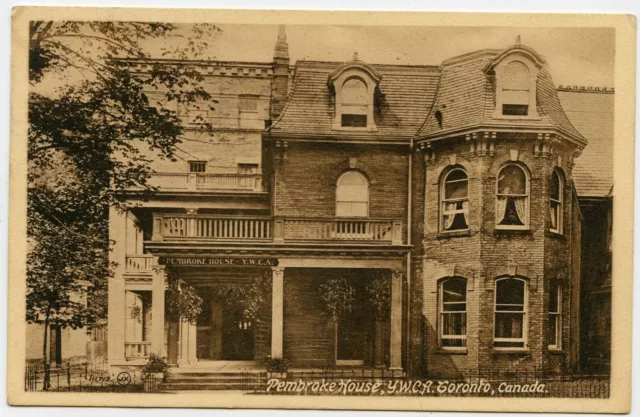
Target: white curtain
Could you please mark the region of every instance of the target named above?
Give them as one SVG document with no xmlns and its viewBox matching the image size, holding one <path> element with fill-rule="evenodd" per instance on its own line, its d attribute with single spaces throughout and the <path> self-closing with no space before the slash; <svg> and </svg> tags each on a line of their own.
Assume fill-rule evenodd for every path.
<svg viewBox="0 0 640 417">
<path fill-rule="evenodd" d="M 557 229 L 557 206 L 554 206 L 553 203 L 550 207 L 551 227 L 551 229 Z"/>
<path fill-rule="evenodd" d="M 527 198 L 525 197 L 521 197 L 517 198 L 514 198 L 514 201 L 517 214 L 521 222 L 524 224 L 526 223 L 526 210 Z"/>
<path fill-rule="evenodd" d="M 450 229 L 453 224 L 455 218 L 455 214 L 454 211 L 455 211 L 457 207 L 457 203 L 455 202 L 445 202 L 444 205 L 444 229 L 446 230 Z"/>
<path fill-rule="evenodd" d="M 506 197 L 498 196 L 496 200 L 496 224 L 501 224 L 504 219 L 506 213 L 507 203 L 507 199 Z"/>
<path fill-rule="evenodd" d="M 469 226 L 469 218 L 468 220 L 469 215 L 468 210 L 469 212 L 469 202 L 467 201 L 463 201 L 462 204 L 464 219 L 467 226 Z"/>
</svg>

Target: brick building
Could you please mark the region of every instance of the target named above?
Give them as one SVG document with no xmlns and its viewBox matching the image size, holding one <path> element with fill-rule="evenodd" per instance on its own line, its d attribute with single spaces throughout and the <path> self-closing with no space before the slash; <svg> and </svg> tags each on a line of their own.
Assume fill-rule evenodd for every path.
<svg viewBox="0 0 640 417">
<path fill-rule="evenodd" d="M 299 61 L 291 65 L 284 28 L 280 28 L 272 63 L 190 61 L 206 77 L 205 85 L 219 103 L 213 113 L 183 109 L 185 123 L 195 116 L 210 120 L 217 129 L 211 138 L 194 137 L 179 146 L 184 158 L 178 163 L 155 162 L 152 183 L 160 187 L 152 199 L 131 198 L 138 205 L 127 213 L 110 212 L 111 238 L 117 242 L 111 258 L 120 265 L 109 285 L 108 361 L 114 368 L 144 364 L 150 353 L 165 355 L 171 364 L 183 368 L 202 368 L 222 362 L 259 363 L 268 355 L 288 358 L 297 369 L 342 366 L 384 367 L 417 375 L 456 375 L 525 366 L 553 372 L 580 367 L 580 342 L 607 345 L 598 332 L 593 343 L 579 325 L 592 319 L 581 304 L 595 299 L 595 287 L 584 288 L 580 269 L 585 249 L 580 230 L 602 221 L 600 212 L 587 216 L 580 210 L 592 185 L 587 181 L 574 187 L 580 152 L 588 145 L 579 124 L 563 110 L 565 100 L 579 107 L 583 100 L 559 96 L 542 57 L 519 42 L 503 50 L 483 50 L 446 60 L 439 66 L 365 64 L 355 53 L 349 62 Z M 204 301 L 197 324 L 165 318 L 165 294 L 171 281 L 192 287 Z M 235 295 L 261 287 L 269 300 L 267 312 L 239 319 L 231 305 Z M 145 71 L 142 63 L 130 62 L 132 70 Z M 590 240 L 603 238 L 590 232 Z"/>
</svg>

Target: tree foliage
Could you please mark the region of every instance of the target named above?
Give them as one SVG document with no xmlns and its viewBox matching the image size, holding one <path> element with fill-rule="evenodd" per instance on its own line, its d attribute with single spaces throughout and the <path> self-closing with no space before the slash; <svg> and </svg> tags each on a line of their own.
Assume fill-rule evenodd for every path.
<svg viewBox="0 0 640 417">
<path fill-rule="evenodd" d="M 272 284 L 271 275 L 268 271 L 254 277 L 249 284 L 230 284 L 220 285 L 216 291 L 216 296 L 224 302 L 225 308 L 232 318 L 238 322 L 259 322 L 270 314 L 272 295 Z"/>
<path fill-rule="evenodd" d="M 165 294 L 165 310 L 166 318 L 172 320 L 180 320 L 194 324 L 196 323 L 199 316 L 202 311 L 202 305 L 203 301 L 194 288 L 186 284 L 181 284 L 174 278 L 171 282 Z"/>
<path fill-rule="evenodd" d="M 150 158 L 176 159 L 176 150 L 182 140 L 189 140 L 178 112 L 180 108 L 211 107 L 216 103 L 202 86 L 203 78 L 196 68 L 175 65 L 171 59 L 200 59 L 217 28 L 210 25 L 193 26 L 190 31 L 167 24 L 136 22 L 70 22 L 34 21 L 29 24 L 29 97 L 27 231 L 29 242 L 27 265 L 27 320 L 68 327 L 82 327 L 106 315 L 106 289 L 112 266 L 107 261 L 111 243 L 108 239 L 108 208 L 113 205 L 120 209 L 127 209 L 127 190 L 137 189 L 148 194 L 155 190 L 146 183 L 151 173 Z M 188 128 L 206 134 L 212 132 L 212 126 L 201 118 Z M 135 70 L 133 64 L 145 64 L 146 71 Z M 88 296 L 89 307 L 78 301 Z M 147 50 L 165 44 L 152 54 Z"/>
</svg>

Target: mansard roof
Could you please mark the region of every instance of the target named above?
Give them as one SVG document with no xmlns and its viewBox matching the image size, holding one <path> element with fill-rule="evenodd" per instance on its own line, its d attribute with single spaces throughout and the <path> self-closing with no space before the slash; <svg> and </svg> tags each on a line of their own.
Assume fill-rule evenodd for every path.
<svg viewBox="0 0 640 417">
<path fill-rule="evenodd" d="M 437 95 L 423 126 L 419 130 L 417 136 L 423 138 L 450 136 L 479 127 L 515 129 L 523 127 L 556 130 L 584 146 L 587 142 L 566 116 L 559 101 L 554 84 L 543 60 L 529 48 L 518 45 L 503 50 L 485 49 L 449 59 L 442 63 Z M 517 53 L 530 56 L 533 63 L 539 67 L 537 86 L 537 110 L 540 117 L 527 119 L 497 119 L 493 117 L 495 105 L 496 81 L 492 69 L 499 61 L 513 53 Z M 436 117 L 436 112 L 440 113 L 439 121 Z"/>
<path fill-rule="evenodd" d="M 564 111 L 574 126 L 590 141 L 576 161 L 572 173 L 578 197 L 606 197 L 611 195 L 613 184 L 614 90 L 610 88 L 576 87 L 559 86 L 558 95 Z"/>
<path fill-rule="evenodd" d="M 301 136 L 318 138 L 325 137 L 332 137 L 344 139 L 391 140 L 405 141 L 414 136 L 426 117 L 434 97 L 439 76 L 438 67 L 429 66 L 373 65 L 357 63 L 365 66 L 369 74 L 380 79 L 377 89 L 375 120 L 376 130 L 364 132 L 333 129 L 335 106 L 335 96 L 328 81 L 340 71 L 354 66 L 353 62 L 345 64 L 339 62 L 300 61 L 296 63 L 292 90 L 282 114 L 268 131 L 273 134 L 291 137 Z"/>
</svg>

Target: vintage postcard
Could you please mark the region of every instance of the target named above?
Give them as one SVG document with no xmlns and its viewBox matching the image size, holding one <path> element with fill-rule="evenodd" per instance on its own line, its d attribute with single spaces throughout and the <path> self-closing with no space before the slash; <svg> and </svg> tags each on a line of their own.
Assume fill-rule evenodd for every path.
<svg viewBox="0 0 640 417">
<path fill-rule="evenodd" d="M 635 71 L 635 17 L 618 15 L 562 15 L 63 8 L 15 8 L 13 17 L 9 338 L 9 403 L 19 405 L 494 411 L 626 412 L 630 408 Z"/>
</svg>

